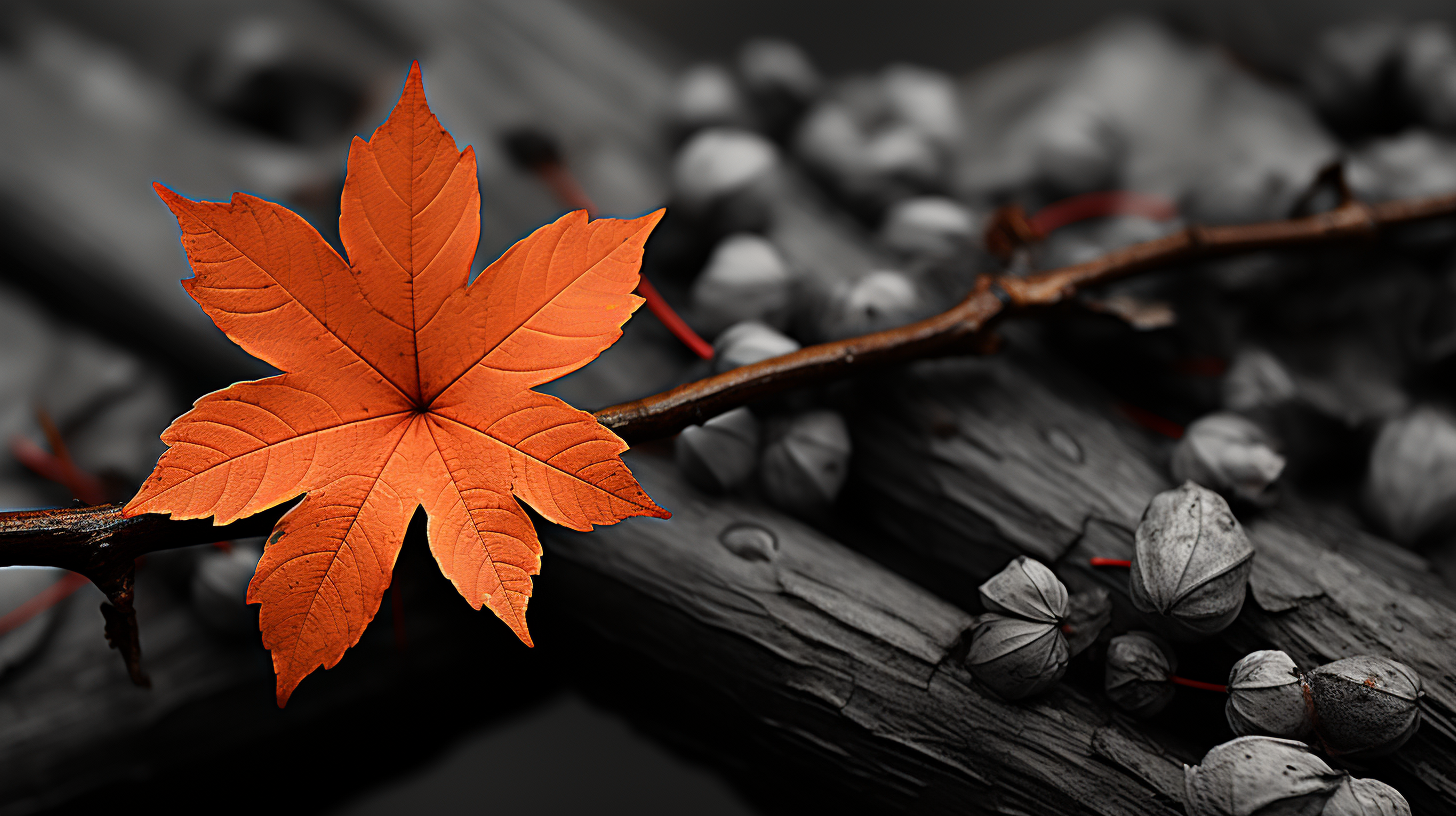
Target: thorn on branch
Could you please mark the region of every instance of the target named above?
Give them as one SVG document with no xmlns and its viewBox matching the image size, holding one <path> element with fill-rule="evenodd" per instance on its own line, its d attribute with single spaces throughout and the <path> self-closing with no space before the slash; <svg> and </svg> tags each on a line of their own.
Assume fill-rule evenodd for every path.
<svg viewBox="0 0 1456 816">
<path fill-rule="evenodd" d="M 139 687 L 150 688 L 151 684 L 149 677 L 141 669 L 141 655 L 139 632 L 134 604 L 134 586 L 135 566 L 129 568 L 116 579 L 101 582 L 97 585 L 106 593 L 108 601 L 100 604 L 105 623 L 105 635 L 111 647 L 120 651 L 132 682 Z"/>
</svg>

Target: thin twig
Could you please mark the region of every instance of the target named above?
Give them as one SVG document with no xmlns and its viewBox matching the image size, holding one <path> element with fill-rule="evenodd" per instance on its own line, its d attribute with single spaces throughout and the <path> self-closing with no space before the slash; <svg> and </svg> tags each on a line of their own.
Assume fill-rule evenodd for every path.
<svg viewBox="0 0 1456 816">
<path fill-rule="evenodd" d="M 896 362 L 941 355 L 985 351 L 994 345 L 989 330 L 996 320 L 1064 302 L 1084 288 L 1148 270 L 1246 252 L 1309 246 L 1372 236 L 1384 228 L 1456 215 L 1456 194 L 1367 205 L 1350 201 L 1331 211 L 1301 218 L 1236 226 L 1188 227 L 1165 237 L 1127 247 L 1090 262 L 1018 278 L 984 276 L 964 301 L 946 312 L 909 325 L 846 340 L 818 345 L 696 381 L 653 396 L 596 411 L 597 421 L 632 442 L 664 437 L 735 407 L 795 388 L 818 384 Z M 216 526 L 205 520 L 175 521 L 157 514 L 123 518 L 121 503 L 92 507 L 0 513 L 0 565 L 56 566 L 84 574 L 103 589 L 124 612 L 129 610 L 134 559 L 149 552 L 268 533 L 288 507 L 276 507 L 228 525 Z"/>
</svg>

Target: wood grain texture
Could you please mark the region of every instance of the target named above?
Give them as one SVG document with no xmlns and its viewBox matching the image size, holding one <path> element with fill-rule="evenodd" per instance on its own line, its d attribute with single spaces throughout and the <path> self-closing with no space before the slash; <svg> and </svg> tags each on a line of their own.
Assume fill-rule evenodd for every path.
<svg viewBox="0 0 1456 816">
<path fill-rule="evenodd" d="M 637 456 L 630 461 L 642 484 L 675 508 L 671 522 L 634 519 L 585 536 L 554 529 L 544 536 L 551 559 L 571 562 L 574 573 L 591 576 L 572 582 L 614 600 L 598 614 L 580 618 L 616 646 L 637 651 L 698 683 L 727 690 L 746 715 L 773 733 L 769 743 L 793 761 L 833 765 L 836 778 L 880 805 L 920 813 L 1081 813 L 1146 815 L 1179 813 L 1168 780 L 1181 777 L 1181 765 L 1149 743 L 1129 735 L 1105 705 L 1065 686 L 1028 704 L 1005 704 L 979 688 L 961 663 L 971 616 L 809 527 L 755 503 L 703 496 L 684 484 L 670 462 Z"/>
<path fill-rule="evenodd" d="M 945 361 L 918 365 L 893 389 L 881 382 L 851 423 L 857 447 L 853 471 L 861 489 L 885 501 L 872 507 L 881 526 L 920 560 L 962 573 L 967 583 L 983 580 L 1022 552 L 1052 563 L 1068 583 L 1106 585 L 1126 608 L 1126 571 L 1088 567 L 1089 557 L 1130 558 L 1139 515 L 1153 495 L 1172 486 L 1161 452 L 1113 412 L 1111 399 L 1079 380 L 1059 375 L 1055 362 L 1016 352 L 989 359 Z M 1250 595 L 1236 624 L 1212 640 L 1238 653 L 1270 648 L 1284 650 L 1304 669 L 1354 654 L 1376 654 L 1409 663 L 1424 679 L 1423 726 L 1411 743 L 1382 765 L 1419 782 L 1420 789 L 1401 788 L 1410 800 L 1438 811 L 1456 806 L 1456 684 L 1456 597 L 1418 556 L 1358 530 L 1348 513 L 1288 498 L 1278 509 L 1240 517 L 1256 549 Z M 1202 735 L 1215 741 L 1234 736 L 1227 733 Z"/>
</svg>

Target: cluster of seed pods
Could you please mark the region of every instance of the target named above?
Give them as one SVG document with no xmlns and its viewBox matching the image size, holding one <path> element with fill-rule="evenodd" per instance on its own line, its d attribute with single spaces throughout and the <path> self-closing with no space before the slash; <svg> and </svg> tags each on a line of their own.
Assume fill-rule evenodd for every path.
<svg viewBox="0 0 1456 816">
<path fill-rule="evenodd" d="M 1378 780 L 1356 778 L 1332 768 L 1302 742 L 1265 736 L 1243 736 L 1212 748 L 1197 766 L 1185 767 L 1185 803 L 1188 816 L 1251 816 L 1255 814 L 1280 814 L 1284 816 L 1412 816 L 1409 804 L 1397 790 Z"/>
<path fill-rule="evenodd" d="M 1398 816 L 1412 812 L 1400 792 L 1377 780 L 1355 778 L 1331 768 L 1309 745 L 1343 762 L 1361 762 L 1399 749 L 1419 727 L 1420 676 L 1406 665 L 1380 656 L 1349 656 L 1301 674 L 1291 657 L 1280 651 L 1255 651 L 1233 665 L 1227 687 L 1177 678 L 1177 656 L 1170 640 L 1194 640 L 1223 630 L 1238 616 L 1245 599 L 1255 550 L 1223 497 L 1192 482 L 1153 497 L 1136 532 L 1136 553 L 1129 565 L 1129 594 L 1154 631 L 1133 631 L 1111 638 L 1106 651 L 1104 688 L 1111 702 L 1135 716 L 1153 716 L 1169 705 L 1178 684 L 1227 691 L 1226 717 L 1237 738 L 1213 749 L 1199 766 L 1187 769 L 1186 790 L 1189 816 L 1226 816 L 1272 813 L 1317 816 Z M 1047 567 L 1022 556 L 979 588 L 987 613 L 978 618 L 967 663 L 976 680 L 1004 699 L 1015 700 L 1041 692 L 1063 677 L 1070 657 L 1094 640 L 1108 616 L 1077 631 L 1077 646 L 1068 641 L 1068 620 L 1075 616 L 1066 588 Z"/>
<path fill-rule="evenodd" d="M 975 678 L 1001 698 L 1013 701 L 1039 693 L 1058 681 L 1065 672 L 1070 658 L 1091 644 L 1111 617 L 1111 602 L 1105 592 L 1070 595 L 1060 580 L 1045 565 L 1021 555 L 979 587 L 980 599 L 987 612 L 978 618 L 966 663 Z"/>
<path fill-rule="evenodd" d="M 1226 714 L 1231 730 L 1240 735 L 1264 734 L 1295 739 L 1312 739 L 1333 756 L 1359 761 L 1392 753 L 1408 741 L 1420 726 L 1419 701 L 1423 693 L 1420 676 L 1408 666 L 1387 658 L 1366 655 L 1344 658 L 1301 674 L 1287 654 L 1279 651 L 1258 651 L 1244 657 L 1232 668 Z"/>
</svg>

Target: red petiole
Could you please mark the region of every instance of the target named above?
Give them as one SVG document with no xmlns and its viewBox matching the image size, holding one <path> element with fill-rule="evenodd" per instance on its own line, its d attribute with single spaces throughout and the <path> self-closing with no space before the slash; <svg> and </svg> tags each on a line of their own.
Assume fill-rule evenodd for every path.
<svg viewBox="0 0 1456 816">
<path fill-rule="evenodd" d="M 1099 557 L 1093 557 L 1088 560 L 1090 565 L 1096 567 L 1119 567 L 1130 568 L 1132 564 L 1131 560 Z"/>
<path fill-rule="evenodd" d="M 1225 685 L 1193 680 L 1174 675 L 1169 677 L 1169 681 L 1177 685 L 1214 692 L 1223 693 L 1227 693 L 1227 686 Z"/>
</svg>

